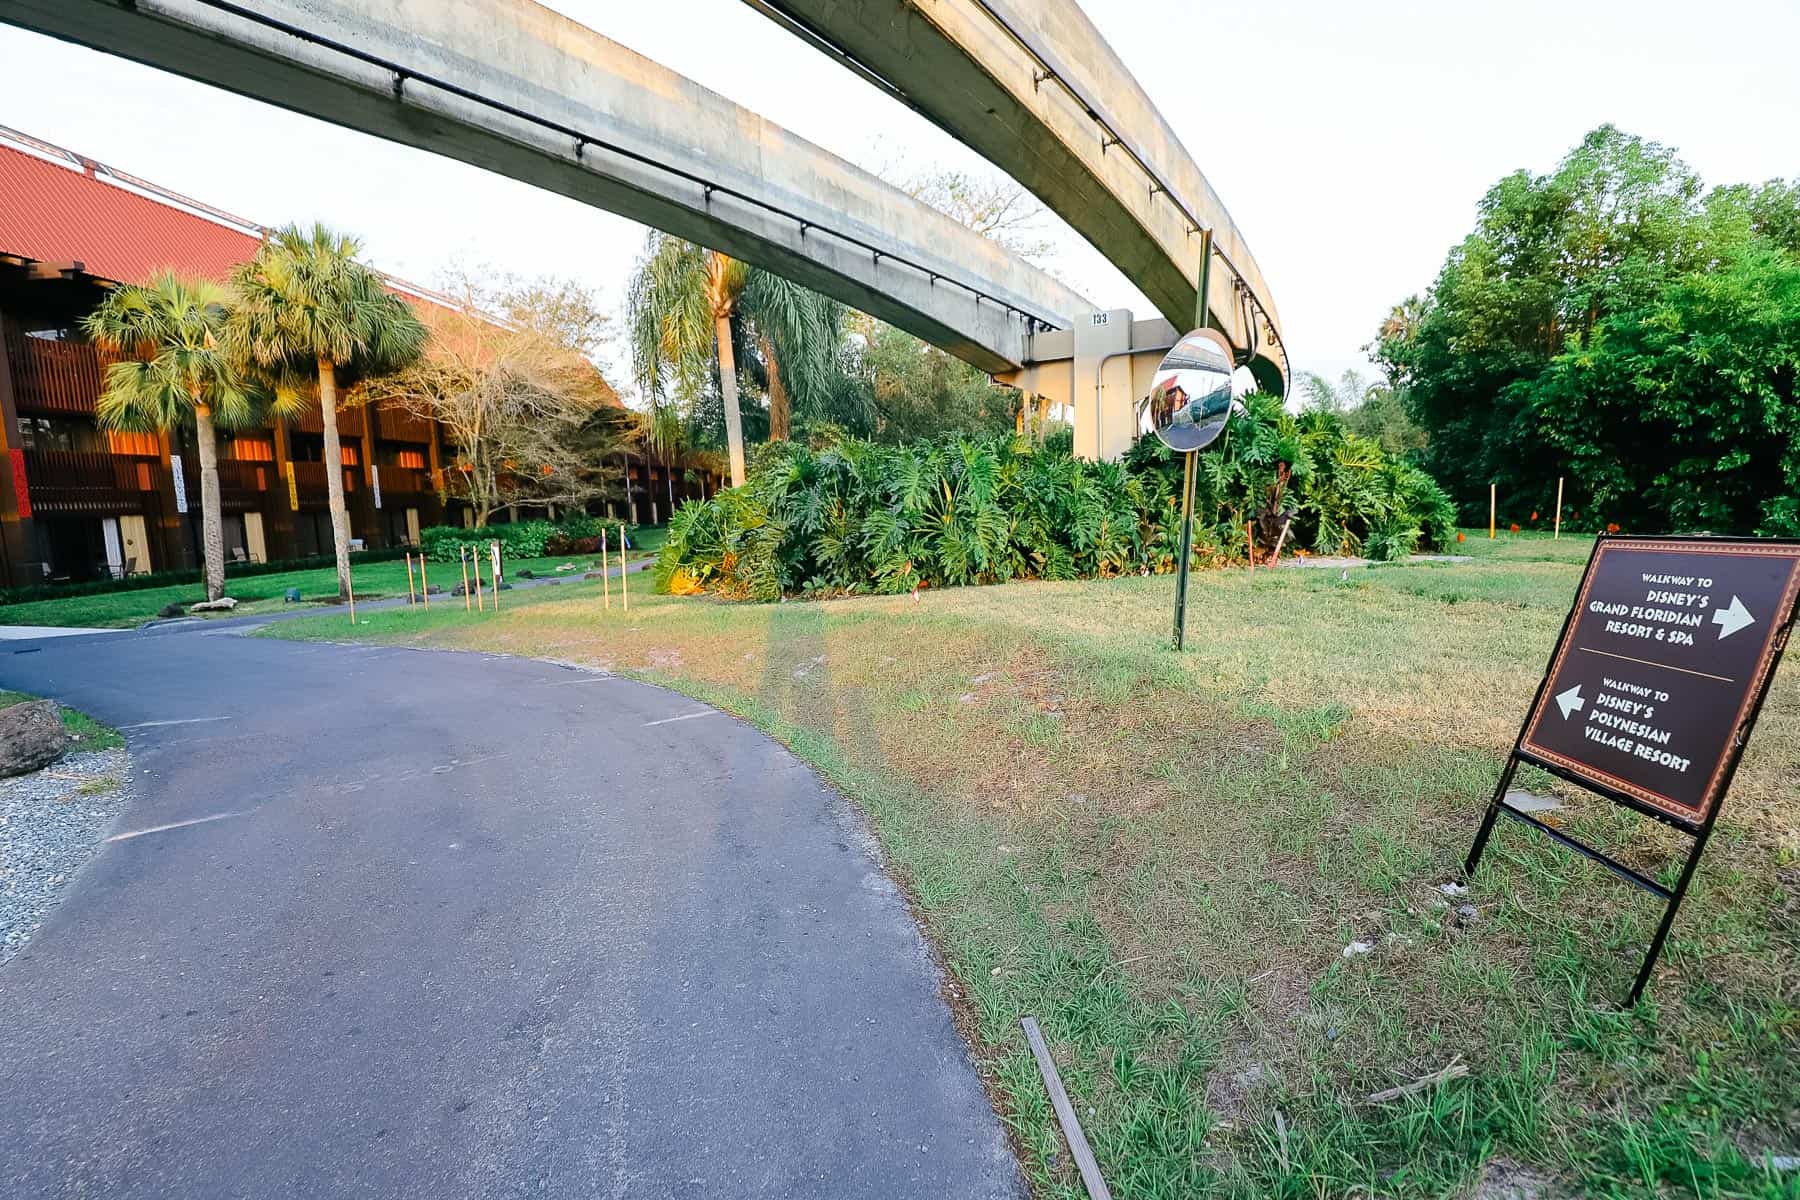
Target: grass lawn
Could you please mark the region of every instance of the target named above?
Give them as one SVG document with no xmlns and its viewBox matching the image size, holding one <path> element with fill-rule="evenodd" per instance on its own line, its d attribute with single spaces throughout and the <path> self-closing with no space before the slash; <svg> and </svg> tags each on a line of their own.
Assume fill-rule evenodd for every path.
<svg viewBox="0 0 1800 1200">
<path fill-rule="evenodd" d="M 1216 571 L 1194 577 L 1187 653 L 1169 650 L 1170 577 L 953 590 L 910 596 L 753 606 L 635 593 L 630 612 L 601 610 L 595 584 L 521 593 L 496 617 L 444 609 L 373 612 L 352 632 L 340 618 L 281 623 L 268 636 L 374 639 L 582 660 L 670 685 L 745 716 L 793 747 L 861 804 L 961 993 L 961 1020 L 1041 1198 L 1082 1195 L 1017 1021 L 1039 1018 L 1115 1196 L 1800 1196 L 1800 1177 L 1765 1161 L 1800 1149 L 1800 668 L 1782 670 L 1650 993 L 1634 1012 L 1617 1010 L 1659 913 L 1654 901 L 1544 839 L 1503 823 L 1469 895 L 1445 898 L 1570 603 L 1588 540 L 1505 535 L 1490 543 L 1482 530 L 1457 548 L 1475 562 L 1336 570 Z M 1672 882 L 1680 841 L 1660 826 L 1526 772 L 1521 783 L 1565 798 L 1554 820 Z M 1468 1072 L 1383 1103 L 1372 1095 L 1455 1065 Z"/>
<path fill-rule="evenodd" d="M 121 733 L 109 726 L 103 725 L 85 714 L 66 707 L 60 707 L 62 723 L 74 743 L 70 750 L 78 752 L 104 750 L 123 747 L 125 743 Z M 0 710 L 40 698 L 30 694 L 8 690 L 0 690 Z"/>
<path fill-rule="evenodd" d="M 0 605 L 0 625 L 24 625 L 123 628 L 134 627 L 153 618 L 169 603 L 188 604 L 205 599 L 204 584 L 196 582 L 152 588 Z M 238 616 L 290 609 L 284 598 L 287 588 L 299 587 L 304 601 L 336 603 L 337 585 L 335 568 L 326 567 L 227 579 L 226 594 L 241 601 L 235 610 L 217 616 Z M 407 594 L 407 572 L 405 560 L 359 564 L 352 558 L 353 582 L 359 602 Z M 599 566 L 599 555 L 577 555 L 506 561 L 503 571 L 512 579 L 523 569 L 539 575 L 554 575 L 558 566 L 573 561 L 582 571 Z M 462 582 L 458 564 L 427 564 L 427 581 L 448 591 Z M 665 534 L 660 527 L 635 530 L 633 560 L 654 553 L 661 545 Z"/>
</svg>

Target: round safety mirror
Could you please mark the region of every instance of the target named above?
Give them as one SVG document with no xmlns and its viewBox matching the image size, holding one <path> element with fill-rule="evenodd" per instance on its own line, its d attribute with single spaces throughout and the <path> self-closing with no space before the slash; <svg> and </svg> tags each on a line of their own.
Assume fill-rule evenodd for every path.
<svg viewBox="0 0 1800 1200">
<path fill-rule="evenodd" d="M 1152 389 L 1140 415 L 1140 432 L 1154 432 L 1172 451 L 1187 452 L 1205 448 L 1221 435 L 1233 411 L 1244 411 L 1233 397 L 1234 360 L 1230 345 L 1218 331 L 1203 329 L 1187 334 L 1168 352 L 1154 375 Z"/>
</svg>

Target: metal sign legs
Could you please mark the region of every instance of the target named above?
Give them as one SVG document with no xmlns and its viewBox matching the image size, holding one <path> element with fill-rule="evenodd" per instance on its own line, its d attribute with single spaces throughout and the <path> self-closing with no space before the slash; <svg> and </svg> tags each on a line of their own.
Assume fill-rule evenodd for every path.
<svg viewBox="0 0 1800 1200">
<path fill-rule="evenodd" d="M 1624 1006 L 1634 1007 L 1646 988 L 1711 832 L 1713 822 L 1711 816 L 1697 832 L 1671 825 L 1694 841 L 1675 887 L 1671 889 L 1562 831 L 1506 803 L 1505 798 L 1521 760 L 1516 749 L 1508 759 L 1465 863 L 1465 877 L 1473 876 L 1483 856 L 1497 819 L 1502 813 L 1544 834 L 1559 844 L 1601 865 L 1623 880 L 1662 899 L 1665 904 L 1664 912 Z"/>
</svg>

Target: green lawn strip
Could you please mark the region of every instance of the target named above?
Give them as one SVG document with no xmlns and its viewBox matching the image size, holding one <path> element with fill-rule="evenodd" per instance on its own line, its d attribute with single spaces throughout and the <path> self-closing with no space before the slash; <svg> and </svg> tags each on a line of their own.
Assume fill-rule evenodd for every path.
<svg viewBox="0 0 1800 1200">
<path fill-rule="evenodd" d="M 123 747 L 125 743 L 121 734 L 115 729 L 98 722 L 84 713 L 59 705 L 63 725 L 75 743 L 73 749 L 80 751 L 97 751 Z M 0 709 L 5 709 L 40 697 L 16 691 L 0 690 Z"/>
<path fill-rule="evenodd" d="M 0 606 L 0 624 L 108 628 L 130 628 L 153 618 L 169 603 L 189 604 L 204 600 L 204 586 L 199 582 Z M 219 616 L 267 613 L 292 607 L 284 598 L 288 588 L 299 588 L 304 602 L 335 602 L 337 583 L 335 569 L 329 567 L 227 579 L 226 594 L 240 601 L 236 609 Z M 353 582 L 359 600 L 372 600 L 407 594 L 407 568 L 404 560 L 363 564 L 353 564 Z M 599 555 L 567 555 L 508 561 L 503 568 L 512 579 L 525 569 L 538 576 L 578 575 L 599 566 Z M 462 583 L 461 570 L 457 563 L 429 563 L 426 568 L 426 581 L 449 591 Z M 630 556 L 633 561 L 650 556 L 650 550 L 636 550 Z M 559 573 L 557 567 L 573 562 L 579 570 Z"/>
<path fill-rule="evenodd" d="M 1648 1001 L 1629 1015 L 1615 1010 L 1658 913 L 1653 902 L 1546 840 L 1505 828 L 1468 896 L 1444 897 L 1569 603 L 1587 547 L 1524 536 L 1473 563 L 1348 571 L 1210 572 L 1194 577 L 1188 654 L 1168 651 L 1169 579 L 959 589 L 908 599 L 751 606 L 638 595 L 629 617 L 600 609 L 594 587 L 550 589 L 495 616 L 375 612 L 353 631 L 324 618 L 285 624 L 275 636 L 367 637 L 593 661 L 649 678 L 739 713 L 787 743 L 859 803 L 957 982 L 965 1023 L 1040 1196 L 1080 1195 L 1016 1021 L 1039 1018 L 1115 1194 L 1137 1196 L 1466 1195 L 1483 1173 L 1548 1195 L 1792 1197 L 1793 1180 L 1759 1161 L 1800 1139 L 1800 1023 L 1792 965 L 1800 956 L 1800 824 L 1790 780 L 1800 701 L 1785 668 Z M 1556 819 L 1649 869 L 1669 870 L 1672 835 L 1603 803 L 1569 797 Z M 1469 1073 L 1382 1103 L 1368 1097 L 1455 1064 Z"/>
<path fill-rule="evenodd" d="M 1465 540 L 1451 547 L 1449 553 L 1469 556 L 1479 561 L 1521 562 L 1534 560 L 1575 563 L 1585 563 L 1595 540 L 1595 535 L 1566 531 L 1557 539 L 1550 532 L 1536 530 L 1513 533 L 1503 528 L 1497 531 L 1495 538 L 1489 539 L 1485 526 L 1479 528 L 1469 527 L 1461 530 Z"/>
</svg>

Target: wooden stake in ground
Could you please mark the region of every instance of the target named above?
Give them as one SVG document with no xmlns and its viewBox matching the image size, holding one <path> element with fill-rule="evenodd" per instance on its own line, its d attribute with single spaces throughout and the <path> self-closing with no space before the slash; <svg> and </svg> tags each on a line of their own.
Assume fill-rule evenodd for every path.
<svg viewBox="0 0 1800 1200">
<path fill-rule="evenodd" d="M 465 611 L 472 611 L 472 601 L 469 589 L 469 575 L 467 549 L 466 545 L 459 545 L 459 559 L 461 563 L 462 582 L 465 601 Z"/>
<path fill-rule="evenodd" d="M 426 575 L 425 557 L 422 552 L 419 556 L 419 574 L 420 596 L 425 609 L 429 610 L 429 593 Z"/>
<path fill-rule="evenodd" d="M 417 602 L 413 581 L 413 576 L 412 557 L 410 551 L 405 554 L 406 567 L 408 575 L 409 599 L 409 606 Z"/>
<path fill-rule="evenodd" d="M 1249 569 L 1254 569 L 1254 522 L 1246 523 L 1247 547 L 1247 561 Z"/>
<path fill-rule="evenodd" d="M 1077 1166 L 1090 1200 L 1111 1200 L 1111 1193 L 1101 1174 L 1035 1019 L 1026 1015 L 1021 1022 L 1031 1050 L 1035 1058 L 1072 1157 Z"/>
<path fill-rule="evenodd" d="M 608 536 L 604 528 L 600 536 L 602 557 L 603 606 L 606 610 L 610 610 L 610 561 L 608 551 Z"/>
<path fill-rule="evenodd" d="M 1496 538 L 1497 490 L 1497 485 L 1490 483 L 1490 541 Z"/>
<path fill-rule="evenodd" d="M 1291 526 L 1291 517 L 1288 517 L 1284 522 L 1272 555 L 1265 565 L 1272 568 L 1277 562 Z"/>
<path fill-rule="evenodd" d="M 1564 477 L 1559 476 L 1554 524 L 1553 540 L 1558 540 L 1560 536 L 1561 511 L 1563 506 L 1564 482 Z"/>
<path fill-rule="evenodd" d="M 478 549 L 472 548 L 469 555 L 474 574 L 474 586 L 477 611 L 485 612 L 485 603 L 483 598 L 480 572 L 481 556 Z"/>
<path fill-rule="evenodd" d="M 346 593 L 348 601 L 350 619 L 353 625 L 356 623 L 354 589 L 352 576 L 346 572 L 345 579 Z"/>
<path fill-rule="evenodd" d="M 620 525 L 619 529 L 620 539 L 620 549 L 619 554 L 621 573 L 621 593 L 623 610 L 628 611 L 629 607 L 629 598 L 627 578 L 628 570 L 626 553 L 627 543 L 624 526 Z"/>
</svg>

